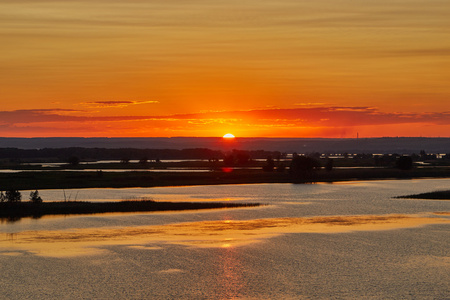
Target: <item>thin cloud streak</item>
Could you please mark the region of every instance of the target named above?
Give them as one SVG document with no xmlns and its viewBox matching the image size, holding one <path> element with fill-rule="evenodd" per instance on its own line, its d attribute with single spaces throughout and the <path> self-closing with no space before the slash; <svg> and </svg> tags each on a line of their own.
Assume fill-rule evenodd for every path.
<svg viewBox="0 0 450 300">
<path fill-rule="evenodd" d="M 80 104 L 91 108 L 120 108 L 127 107 L 132 105 L 147 104 L 157 104 L 160 102 L 158 101 L 145 101 L 140 100 L 142 101 L 101 101 L 85 102 Z"/>
<path fill-rule="evenodd" d="M 281 126 L 294 127 L 299 126 L 316 127 L 353 126 L 382 125 L 414 123 L 423 123 L 439 125 L 450 125 L 450 112 L 401 113 L 390 113 L 382 112 L 372 107 L 315 107 L 313 108 L 273 109 L 266 109 L 239 111 L 208 112 L 193 114 L 181 114 L 162 116 L 143 115 L 137 116 L 103 116 L 85 115 L 86 111 L 63 109 L 38 109 L 7 111 L 0 111 L 0 120 L 3 125 L 27 124 L 57 122 L 74 122 L 78 123 L 89 122 L 112 122 L 135 121 L 153 121 L 182 122 L 199 125 L 204 125 L 216 123 L 240 124 L 251 124 L 255 126 Z M 122 101 L 118 101 L 111 104 L 121 105 Z"/>
<path fill-rule="evenodd" d="M 248 120 L 259 122 L 263 121 L 292 122 L 309 126 L 354 126 L 377 125 L 393 124 L 414 123 L 450 124 L 450 112 L 412 113 L 389 113 L 381 112 L 374 108 L 368 107 L 323 107 L 319 108 L 306 108 L 284 109 L 255 110 L 243 111 L 231 111 L 197 114 L 174 115 L 173 118 L 178 119 L 194 119 L 198 120 L 205 119 L 226 119 L 233 115 L 233 119 Z"/>
</svg>

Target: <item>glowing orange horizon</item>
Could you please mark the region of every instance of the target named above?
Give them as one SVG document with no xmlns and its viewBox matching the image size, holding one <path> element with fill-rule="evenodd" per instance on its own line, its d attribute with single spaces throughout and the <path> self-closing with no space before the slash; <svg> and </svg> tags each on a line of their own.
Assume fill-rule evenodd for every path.
<svg viewBox="0 0 450 300">
<path fill-rule="evenodd" d="M 188 9 L 171 2 L 132 1 L 105 6 L 101 0 L 48 2 L 24 0 L 19 3 L 12 1 L 0 1 L 0 11 L 9 18 L 0 18 L 0 31 L 2 42 L 0 49 L 1 81 L 0 137 L 221 137 L 224 132 L 232 132 L 239 137 L 311 137 L 334 138 L 405 136 L 450 137 L 449 64 L 450 34 L 447 29 L 450 16 L 450 1 L 430 0 L 407 1 L 399 0 L 385 8 L 376 1 L 363 1 L 357 5 L 350 1 L 264 1 L 254 10 L 255 1 L 213 2 L 195 1 Z M 130 24 L 140 29 L 130 34 Z M 155 13 L 149 18 L 148 11 Z"/>
</svg>

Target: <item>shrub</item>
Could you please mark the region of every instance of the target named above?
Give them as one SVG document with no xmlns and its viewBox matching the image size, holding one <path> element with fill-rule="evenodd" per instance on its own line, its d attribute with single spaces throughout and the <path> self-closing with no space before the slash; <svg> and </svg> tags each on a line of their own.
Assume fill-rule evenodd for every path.
<svg viewBox="0 0 450 300">
<path fill-rule="evenodd" d="M 291 172 L 295 173 L 304 172 L 310 172 L 314 170 L 315 169 L 320 169 L 320 164 L 318 160 L 311 157 L 303 156 L 296 156 L 292 159 L 290 167 Z"/>
<path fill-rule="evenodd" d="M 334 166 L 334 162 L 333 159 L 331 159 L 329 158 L 326 163 L 325 168 L 326 171 L 332 171 Z"/>
<path fill-rule="evenodd" d="M 273 159 L 272 156 L 268 156 L 270 157 L 267 157 L 266 164 L 267 165 L 263 166 L 263 170 L 266 172 L 273 172 L 275 167 L 275 164 Z"/>
<path fill-rule="evenodd" d="M 289 172 L 292 177 L 297 180 L 313 180 L 315 176 L 315 170 L 320 169 L 320 162 L 316 159 L 311 157 L 303 156 L 294 156 L 291 162 Z"/>
<path fill-rule="evenodd" d="M 42 203 L 43 201 L 41 197 L 40 198 L 39 193 L 37 190 L 33 192 L 30 192 L 30 202 L 35 203 Z"/>
<path fill-rule="evenodd" d="M 80 159 L 76 156 L 73 156 L 69 157 L 67 161 L 71 166 L 75 166 L 79 165 Z"/>
<path fill-rule="evenodd" d="M 413 165 L 413 161 L 411 157 L 409 156 L 402 156 L 397 159 L 396 164 L 397 168 L 401 169 L 402 170 L 408 170 L 412 169 Z"/>
<path fill-rule="evenodd" d="M 5 192 L 5 196 L 6 202 L 14 203 L 19 202 L 21 202 L 21 193 L 17 190 L 12 189 Z"/>
</svg>

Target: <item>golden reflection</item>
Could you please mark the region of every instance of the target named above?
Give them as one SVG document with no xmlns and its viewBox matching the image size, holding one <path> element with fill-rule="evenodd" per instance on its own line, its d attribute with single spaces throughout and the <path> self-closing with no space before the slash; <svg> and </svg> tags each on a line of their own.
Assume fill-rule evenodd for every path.
<svg viewBox="0 0 450 300">
<path fill-rule="evenodd" d="M 433 214 L 440 215 L 449 215 L 450 217 L 450 212 L 436 212 Z"/>
<path fill-rule="evenodd" d="M 147 250 L 159 250 L 163 249 L 162 247 L 154 246 L 155 247 L 150 246 L 138 245 L 133 245 L 128 247 L 132 249 Z"/>
<path fill-rule="evenodd" d="M 245 280 L 242 279 L 242 274 L 245 272 L 242 265 L 240 261 L 240 255 L 236 253 L 236 249 L 231 247 L 224 247 L 223 251 L 219 252 L 217 259 L 217 265 L 220 266 L 222 273 L 220 277 L 221 279 L 218 286 L 219 290 L 217 293 L 221 298 L 226 299 L 234 299 L 239 297 L 244 286 Z"/>
<path fill-rule="evenodd" d="M 223 244 L 222 244 L 221 248 L 228 248 L 232 247 L 233 244 L 232 243 L 233 239 L 232 238 L 228 238 L 226 239 L 225 239 Z"/>
<path fill-rule="evenodd" d="M 156 273 L 165 274 L 181 273 L 186 272 L 180 269 L 168 269 L 166 270 L 159 271 Z"/>
<path fill-rule="evenodd" d="M 27 231 L 15 233 L 12 239 L 10 234 L 4 234 L 0 236 L 0 255 L 9 255 L 18 253 L 22 250 L 36 255 L 57 257 L 104 253 L 106 251 L 102 247 L 108 245 L 124 245 L 138 249 L 153 250 L 161 249 L 164 243 L 184 245 L 192 247 L 211 247 L 229 249 L 262 241 L 272 237 L 287 233 L 339 233 L 355 231 L 365 231 L 388 230 L 421 226 L 431 224 L 449 224 L 450 220 L 445 216 L 439 218 L 441 214 L 413 215 L 388 215 L 334 216 L 303 218 L 283 218 L 244 220 L 224 220 L 183 223 L 155 226 L 144 226 L 117 228 L 102 228 L 78 229 L 55 231 Z M 153 247 L 150 243 L 159 243 L 158 247 Z"/>
<path fill-rule="evenodd" d="M 20 252 L 10 251 L 6 251 L 4 252 L 0 252 L 0 255 L 9 256 L 19 256 L 23 254 Z"/>
</svg>

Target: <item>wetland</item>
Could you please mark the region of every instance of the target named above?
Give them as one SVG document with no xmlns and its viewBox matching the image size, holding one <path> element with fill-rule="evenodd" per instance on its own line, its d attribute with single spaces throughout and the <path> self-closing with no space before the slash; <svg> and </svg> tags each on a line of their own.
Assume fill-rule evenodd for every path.
<svg viewBox="0 0 450 300">
<path fill-rule="evenodd" d="M 450 293 L 448 286 L 450 206 L 450 201 L 394 198 L 401 195 L 415 194 L 448 189 L 450 179 L 409 179 L 399 180 L 350 181 L 331 183 L 301 184 L 283 183 L 241 184 L 138 188 L 91 188 L 65 190 L 66 195 L 78 201 L 100 202 L 116 202 L 133 197 L 165 201 L 204 203 L 263 203 L 268 205 L 215 210 L 198 210 L 47 216 L 38 219 L 23 218 L 15 222 L 0 223 L 0 260 L 3 272 L 0 283 L 8 287 L 3 294 L 4 299 L 56 299 L 93 298 L 224 299 L 375 298 L 418 298 L 427 299 L 446 298 Z M 48 202 L 61 200 L 63 190 L 41 189 L 40 196 Z"/>
</svg>

